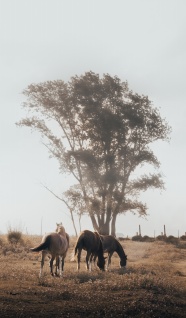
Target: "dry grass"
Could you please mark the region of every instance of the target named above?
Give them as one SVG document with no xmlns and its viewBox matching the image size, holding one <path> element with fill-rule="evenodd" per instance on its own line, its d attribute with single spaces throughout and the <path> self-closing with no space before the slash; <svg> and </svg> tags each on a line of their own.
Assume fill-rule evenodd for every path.
<svg viewBox="0 0 186 318">
<path fill-rule="evenodd" d="M 98 317 L 185 317 L 186 307 L 186 271 L 185 266 L 186 250 L 164 242 L 154 242 L 150 243 L 127 241 L 121 242 L 128 257 L 127 269 L 119 269 L 119 259 L 116 253 L 113 256 L 110 271 L 106 272 L 101 272 L 95 268 L 92 272 L 85 271 L 84 253 L 82 257 L 81 268 L 79 272 L 76 271 L 76 263 L 70 261 L 75 241 L 75 238 L 71 238 L 70 248 L 66 260 L 63 278 L 51 277 L 49 273 L 49 268 L 46 261 L 43 278 L 39 279 L 40 256 L 36 253 L 30 253 L 29 248 L 36 245 L 40 242 L 41 237 L 32 237 L 24 236 L 23 241 L 23 245 L 14 247 L 8 244 L 5 237 L 0 237 L 3 242 L 0 246 L 0 317 Z M 6 247 L 6 255 L 2 252 Z"/>
</svg>

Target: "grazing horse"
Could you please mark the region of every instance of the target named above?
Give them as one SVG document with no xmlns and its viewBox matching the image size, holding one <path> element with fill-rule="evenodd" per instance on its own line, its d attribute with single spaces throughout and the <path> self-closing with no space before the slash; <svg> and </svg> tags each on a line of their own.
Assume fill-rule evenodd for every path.
<svg viewBox="0 0 186 318">
<path fill-rule="evenodd" d="M 110 235 L 100 235 L 100 237 L 102 241 L 104 253 L 108 253 L 107 268 L 108 270 L 110 263 L 111 265 L 111 258 L 114 252 L 116 252 L 120 258 L 120 267 L 125 267 L 126 265 L 127 260 L 127 256 L 124 251 L 122 246 L 120 243 L 114 236 Z M 95 262 L 95 259 L 94 260 Z"/>
<path fill-rule="evenodd" d="M 76 245 L 74 251 L 74 255 L 78 254 L 77 255 L 78 264 L 77 268 L 79 271 L 80 267 L 80 261 L 82 249 L 86 251 L 87 251 L 86 258 L 86 260 L 87 270 L 91 270 L 91 264 L 93 257 L 98 257 L 97 266 L 102 270 L 104 270 L 105 264 L 105 259 L 103 253 L 103 247 L 102 242 L 100 238 L 100 235 L 96 232 L 92 232 L 88 230 L 83 230 L 80 234 L 77 240 Z"/>
<path fill-rule="evenodd" d="M 53 269 L 53 263 L 54 259 L 58 260 L 59 257 L 59 263 L 64 261 L 68 248 L 69 245 L 66 234 L 65 229 L 61 224 L 57 228 L 56 232 L 50 233 L 46 235 L 44 235 L 42 239 L 41 244 L 36 247 L 29 249 L 33 252 L 37 252 L 41 251 L 42 253 L 41 262 L 40 273 L 39 277 L 40 276 L 41 278 L 43 269 L 45 257 L 48 253 L 51 255 L 50 266 L 51 275 L 54 276 Z M 60 271 L 59 274 L 61 277 L 61 272 L 62 266 L 58 266 Z M 57 265 L 56 268 L 56 275 L 58 274 L 57 271 Z"/>
</svg>

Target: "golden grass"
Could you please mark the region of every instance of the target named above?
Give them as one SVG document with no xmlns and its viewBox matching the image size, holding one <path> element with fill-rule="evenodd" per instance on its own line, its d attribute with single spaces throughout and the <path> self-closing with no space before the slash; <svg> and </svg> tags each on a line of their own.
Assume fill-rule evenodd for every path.
<svg viewBox="0 0 186 318">
<path fill-rule="evenodd" d="M 0 313 L 2 317 L 52 317 L 100 317 L 184 317 L 186 305 L 186 277 L 185 266 L 186 250 L 178 248 L 176 246 L 162 242 L 156 242 L 148 243 L 128 241 L 121 242 L 128 257 L 128 260 L 126 269 L 119 269 L 119 259 L 117 254 L 113 254 L 111 267 L 108 272 L 102 272 L 96 269 L 91 272 L 85 271 L 84 252 L 82 256 L 81 267 L 79 272 L 76 271 L 76 262 L 70 262 L 76 238 L 71 238 L 70 247 L 65 264 L 65 270 L 63 278 L 50 277 L 49 268 L 45 261 L 44 274 L 40 280 L 38 276 L 40 265 L 40 254 L 30 252 L 29 248 L 34 246 L 41 242 L 41 237 L 33 236 L 24 236 L 24 246 L 10 247 L 4 238 L 5 245 L 0 247 L 0 279 L 1 283 L 0 292 L 0 299 L 4 306 L 0 304 Z M 5 256 L 2 251 L 6 245 L 7 253 Z"/>
</svg>

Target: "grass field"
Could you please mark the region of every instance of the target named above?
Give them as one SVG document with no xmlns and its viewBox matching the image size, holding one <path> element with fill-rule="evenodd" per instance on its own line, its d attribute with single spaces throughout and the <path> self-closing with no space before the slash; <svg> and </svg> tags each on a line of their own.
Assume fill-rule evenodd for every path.
<svg viewBox="0 0 186 318">
<path fill-rule="evenodd" d="M 112 263 L 109 271 L 102 272 L 95 268 L 91 273 L 85 270 L 84 252 L 82 255 L 81 267 L 78 273 L 76 269 L 76 261 L 71 262 L 71 256 L 75 242 L 75 238 L 71 238 L 70 245 L 65 264 L 65 270 L 62 278 L 55 277 L 51 277 L 47 260 L 45 263 L 43 277 L 39 279 L 40 258 L 40 254 L 30 252 L 29 248 L 34 246 L 41 242 L 41 237 L 37 236 L 24 236 L 22 242 L 16 245 L 8 243 L 5 236 L 0 236 L 0 317 L 74 317 L 141 317 L 145 318 L 154 317 L 186 317 L 186 243 L 184 242 L 175 245 L 162 242 L 145 242 L 123 241 L 121 242 L 128 257 L 128 260 L 126 269 L 119 269 L 119 257 L 115 253 L 112 258 Z"/>
</svg>

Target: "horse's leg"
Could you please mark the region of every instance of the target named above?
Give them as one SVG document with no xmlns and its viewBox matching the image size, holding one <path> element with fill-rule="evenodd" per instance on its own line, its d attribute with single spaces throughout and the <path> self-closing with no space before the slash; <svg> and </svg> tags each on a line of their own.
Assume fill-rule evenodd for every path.
<svg viewBox="0 0 186 318">
<path fill-rule="evenodd" d="M 64 270 L 64 265 L 65 257 L 66 255 L 62 257 L 62 261 L 61 265 L 62 269 L 62 273 Z"/>
<path fill-rule="evenodd" d="M 59 275 L 61 278 L 62 274 L 62 267 L 63 257 L 61 256 L 58 257 L 59 265 Z"/>
<path fill-rule="evenodd" d="M 58 276 L 59 268 L 60 264 L 59 263 L 59 256 L 56 256 L 56 260 L 55 269 L 56 267 L 55 271 L 55 275 Z"/>
<path fill-rule="evenodd" d="M 96 262 L 95 264 L 97 256 L 96 253 L 93 258 L 94 266 L 96 269 Z"/>
<path fill-rule="evenodd" d="M 52 276 L 54 276 L 53 271 L 53 262 L 55 258 L 52 254 L 52 256 L 50 262 L 50 271 Z"/>
<path fill-rule="evenodd" d="M 78 249 L 77 258 L 77 262 L 78 262 L 77 266 L 77 270 L 81 269 L 80 268 L 80 265 L 81 253 L 82 250 L 80 249 Z"/>
<path fill-rule="evenodd" d="M 87 270 L 90 270 L 91 272 L 91 268 L 90 259 L 91 253 L 88 251 L 87 250 L 86 260 Z"/>
<path fill-rule="evenodd" d="M 107 269 L 108 269 L 111 263 L 111 258 L 113 254 L 111 251 L 110 253 L 108 253 L 107 267 Z"/>
<path fill-rule="evenodd" d="M 39 276 L 41 279 L 43 270 L 44 263 L 46 252 L 44 251 L 42 251 L 41 262 L 40 271 Z"/>
<path fill-rule="evenodd" d="M 96 254 L 91 254 L 90 259 L 90 272 L 92 269 L 92 260 L 94 262 L 94 266 L 95 266 Z"/>
</svg>

